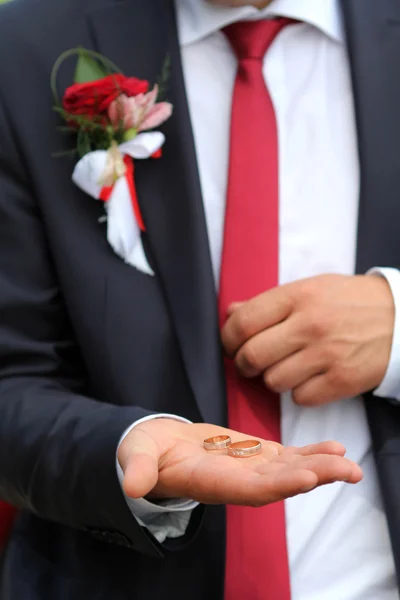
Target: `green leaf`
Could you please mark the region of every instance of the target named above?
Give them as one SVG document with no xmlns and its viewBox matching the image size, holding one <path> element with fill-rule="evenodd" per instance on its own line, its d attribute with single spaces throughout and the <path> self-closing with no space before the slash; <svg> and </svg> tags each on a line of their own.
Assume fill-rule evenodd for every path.
<svg viewBox="0 0 400 600">
<path fill-rule="evenodd" d="M 85 130 L 84 129 L 80 129 L 78 133 L 77 142 L 77 151 L 80 158 L 81 158 L 87 154 L 91 151 L 91 142 L 89 133 Z"/>
<path fill-rule="evenodd" d="M 83 49 L 79 56 L 76 68 L 75 73 L 74 79 L 75 83 L 85 83 L 98 80 L 103 78 L 107 76 L 107 72 L 103 66 L 102 66 L 95 60 L 86 54 Z"/>
</svg>

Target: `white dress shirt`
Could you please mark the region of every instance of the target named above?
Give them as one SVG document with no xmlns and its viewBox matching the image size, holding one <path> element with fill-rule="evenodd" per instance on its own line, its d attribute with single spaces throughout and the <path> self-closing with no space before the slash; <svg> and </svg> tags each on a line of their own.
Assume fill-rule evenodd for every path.
<svg viewBox="0 0 400 600">
<path fill-rule="evenodd" d="M 220 29 L 233 21 L 279 16 L 295 18 L 302 22 L 282 31 L 264 58 L 264 76 L 275 107 L 279 137 L 280 233 L 279 263 L 281 284 L 324 273 L 354 274 L 360 179 L 352 91 L 339 0 L 275 0 L 262 12 L 252 7 L 230 8 L 213 6 L 202 0 L 176 0 L 183 67 L 196 148 L 215 280 L 218 286 L 222 248 L 229 154 L 230 109 L 237 62 L 229 44 Z M 363 401 L 357 397 L 318 408 L 300 408 L 287 393 L 282 399 L 282 443 L 299 446 L 334 438 L 347 447 L 349 457 L 361 465 L 365 474 L 364 480 L 356 486 L 336 483 L 286 501 L 287 537 L 293 600 L 395 600 L 399 599 L 386 519 L 382 506 Z M 135 516 L 161 540 L 183 534 L 194 504 L 189 502 L 159 507 L 147 502 L 127 500 Z M 392 355 L 384 381 L 376 393 L 376 402 L 385 402 L 378 395 L 400 399 L 400 341 L 399 320 L 396 316 Z M 394 269 L 382 269 L 381 274 L 387 277 L 397 306 L 400 306 L 400 273 Z"/>
</svg>

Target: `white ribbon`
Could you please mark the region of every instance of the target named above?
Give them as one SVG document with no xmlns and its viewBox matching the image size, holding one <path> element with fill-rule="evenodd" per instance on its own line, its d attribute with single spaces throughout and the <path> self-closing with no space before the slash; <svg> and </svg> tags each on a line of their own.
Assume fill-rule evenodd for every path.
<svg viewBox="0 0 400 600">
<path fill-rule="evenodd" d="M 129 189 L 126 178 L 122 176 L 117 179 L 110 198 L 104 205 L 107 212 L 107 238 L 114 251 L 127 263 L 148 274 L 154 276 L 154 273 L 149 264 L 145 255 L 141 239 L 140 230 L 134 213 Z M 74 183 L 86 193 L 96 199 L 100 199 L 100 195 L 103 188 L 101 181 L 105 171 L 108 157 L 108 152 L 104 150 L 97 150 L 87 154 L 77 163 L 72 176 Z M 134 159 L 148 159 L 163 146 L 166 137 L 160 132 L 150 132 L 137 135 L 133 140 L 121 144 L 118 148 L 122 155 L 128 155 Z"/>
</svg>

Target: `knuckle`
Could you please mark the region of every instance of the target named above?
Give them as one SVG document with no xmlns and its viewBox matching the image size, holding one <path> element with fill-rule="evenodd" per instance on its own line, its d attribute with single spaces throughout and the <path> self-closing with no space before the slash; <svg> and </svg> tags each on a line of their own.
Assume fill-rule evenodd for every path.
<svg viewBox="0 0 400 600">
<path fill-rule="evenodd" d="M 318 339 L 326 337 L 329 333 L 331 329 L 331 319 L 329 315 L 324 311 L 316 310 L 312 310 L 309 314 L 306 320 L 307 328 L 309 333 L 313 339 Z"/>
<path fill-rule="evenodd" d="M 303 404 L 304 393 L 303 395 L 302 392 L 297 390 L 293 390 L 292 392 L 292 396 L 293 402 L 297 405 L 302 406 Z"/>
<path fill-rule="evenodd" d="M 336 276 L 331 274 L 323 274 L 305 279 L 300 282 L 299 291 L 302 302 L 307 303 L 311 302 L 314 304 L 323 298 L 327 290 L 329 290 L 335 282 Z"/>
<path fill-rule="evenodd" d="M 297 390 L 293 390 L 292 393 L 292 398 L 295 404 L 299 405 L 300 406 L 310 406 L 316 404 L 316 400 L 313 394 L 306 390 L 299 389 Z"/>
<path fill-rule="evenodd" d="M 257 371 L 262 369 L 261 359 L 256 349 L 252 343 L 248 343 L 240 352 L 238 358 L 239 367 L 246 370 Z"/>
<path fill-rule="evenodd" d="M 349 389 L 350 385 L 358 380 L 358 374 L 357 369 L 343 367 L 343 365 L 338 365 L 329 371 L 327 375 L 329 383 L 333 393 L 345 394 L 347 389 Z"/>
<path fill-rule="evenodd" d="M 325 366 L 327 368 L 331 367 L 334 365 L 336 365 L 340 357 L 340 354 L 337 349 L 332 344 L 328 344 L 318 349 L 318 361 L 321 366 Z"/>
<path fill-rule="evenodd" d="M 314 302 L 319 293 L 319 287 L 318 278 L 309 278 L 311 279 L 306 279 L 302 281 L 299 289 L 301 297 L 302 302 L 307 303 Z"/>
<path fill-rule="evenodd" d="M 342 384 L 343 382 L 343 374 L 340 369 L 339 369 L 335 367 L 329 370 L 327 374 L 327 380 L 331 387 L 337 387 L 337 386 Z"/>
<path fill-rule="evenodd" d="M 279 301 L 282 308 L 283 312 L 288 314 L 292 313 L 296 306 L 297 302 L 297 298 L 296 294 L 294 290 L 292 290 L 288 287 L 287 289 L 286 287 L 286 293 L 281 297 Z"/>
<path fill-rule="evenodd" d="M 263 377 L 265 385 L 270 389 L 275 392 L 280 392 L 281 390 L 282 384 L 281 379 L 278 374 L 272 371 L 266 371 Z"/>
<path fill-rule="evenodd" d="M 235 316 L 235 330 L 238 337 L 242 340 L 249 338 L 252 334 L 252 330 L 250 314 L 247 310 L 238 310 Z"/>
</svg>

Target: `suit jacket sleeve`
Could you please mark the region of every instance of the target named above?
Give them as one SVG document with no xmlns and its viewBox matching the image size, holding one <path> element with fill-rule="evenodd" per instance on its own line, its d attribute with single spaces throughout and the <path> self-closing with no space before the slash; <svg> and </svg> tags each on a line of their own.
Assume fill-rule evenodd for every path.
<svg viewBox="0 0 400 600">
<path fill-rule="evenodd" d="M 85 374 L 48 250 L 40 212 L 25 174 L 18 146 L 8 126 L 9 120 L 2 104 L 0 91 L 0 498 L 45 519 L 92 532 L 95 536 L 126 545 L 146 553 L 160 554 L 160 546 L 132 517 L 121 490 L 115 468 L 115 453 L 121 435 L 131 423 L 150 414 L 139 407 L 123 407 L 98 402 L 85 394 Z"/>
</svg>

